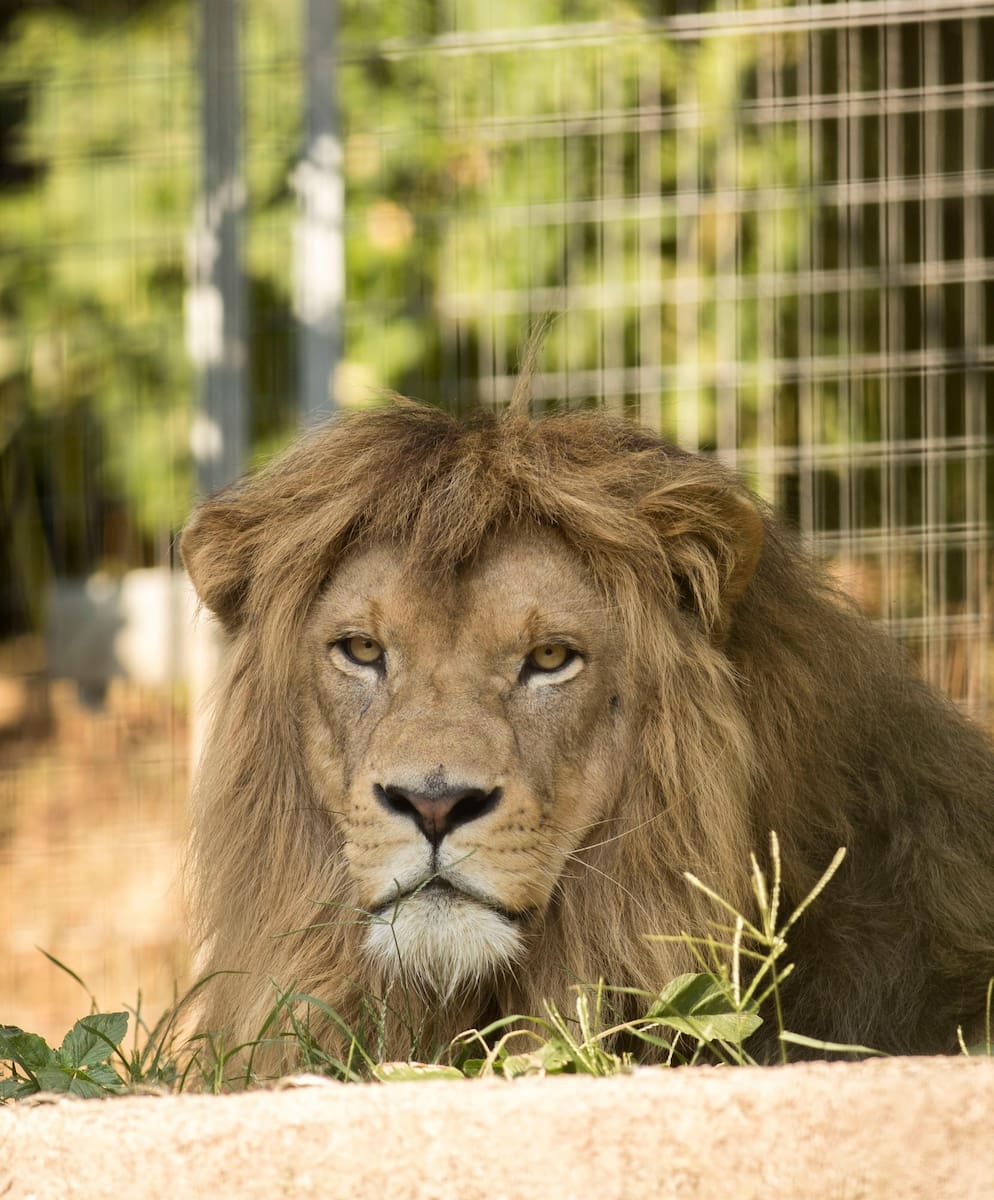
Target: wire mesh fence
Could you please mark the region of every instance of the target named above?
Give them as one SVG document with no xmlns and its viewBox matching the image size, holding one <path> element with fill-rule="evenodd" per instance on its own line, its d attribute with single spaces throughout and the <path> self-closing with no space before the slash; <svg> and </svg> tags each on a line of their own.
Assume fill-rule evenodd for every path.
<svg viewBox="0 0 994 1200">
<path fill-rule="evenodd" d="M 330 387 L 340 406 L 367 405 L 389 387 L 464 411 L 508 397 L 523 335 L 540 314 L 557 311 L 534 385 L 536 408 L 603 405 L 734 464 L 804 535 L 861 603 L 909 646 L 928 675 L 982 722 L 994 716 L 994 608 L 991 539 L 994 474 L 994 5 L 898 0 L 772 6 L 465 0 L 388 4 L 342 3 L 334 59 L 345 198 L 343 347 Z M 33 950 L 39 943 L 75 968 L 108 1003 L 130 998 L 139 982 L 154 1006 L 185 971 L 176 872 L 189 754 L 189 596 L 177 578 L 173 539 L 196 490 L 198 320 L 188 278 L 201 146 L 199 18 L 213 3 L 7 5 L 0 56 L 0 705 L 0 1017 L 57 1034 L 82 996 Z M 308 49 L 304 18 L 276 0 L 227 1 L 238 37 L 240 254 L 244 308 L 240 375 L 250 460 L 264 458 L 291 437 L 300 419 L 302 321 L 292 271 L 307 70 L 328 69 Z"/>
<path fill-rule="evenodd" d="M 416 214 L 415 227 L 440 223 L 443 260 L 435 297 L 443 346 L 443 392 L 468 404 L 498 402 L 509 394 L 522 324 L 544 310 L 563 310 L 535 394 L 548 405 L 597 403 L 630 413 L 693 449 L 713 449 L 743 470 L 837 567 L 865 604 L 920 656 L 929 675 L 982 717 L 988 711 L 991 619 L 989 535 L 992 326 L 989 313 L 994 22 L 984 6 L 853 3 L 684 14 L 678 17 L 521 30 L 459 29 L 388 45 L 389 61 L 443 81 L 420 115 L 423 126 L 467 141 L 467 156 L 444 204 Z M 517 89 L 506 88 L 507 60 L 529 63 Z M 379 126 L 380 153 L 390 154 L 395 130 Z"/>
</svg>

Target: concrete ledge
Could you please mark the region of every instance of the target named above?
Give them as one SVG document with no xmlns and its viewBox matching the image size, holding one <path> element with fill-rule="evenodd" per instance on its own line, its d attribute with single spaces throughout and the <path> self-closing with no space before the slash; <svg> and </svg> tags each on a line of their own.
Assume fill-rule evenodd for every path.
<svg viewBox="0 0 994 1200">
<path fill-rule="evenodd" d="M 568 1078 L 349 1085 L 325 1083 L 231 1096 L 129 1097 L 110 1100 L 8 1105 L 0 1110 L 0 1198 L 13 1198 L 236 1197 L 339 1197 L 402 1200 L 544 1200 L 637 1198 L 874 1200 L 994 1197 L 994 1060 L 894 1059 L 855 1064 L 810 1064 L 768 1069 L 646 1069 L 615 1079 Z"/>
</svg>

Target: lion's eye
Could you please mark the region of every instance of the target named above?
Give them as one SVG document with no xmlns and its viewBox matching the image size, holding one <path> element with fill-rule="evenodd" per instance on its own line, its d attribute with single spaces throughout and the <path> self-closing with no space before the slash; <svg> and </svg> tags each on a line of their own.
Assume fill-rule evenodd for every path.
<svg viewBox="0 0 994 1200">
<path fill-rule="evenodd" d="M 546 643 L 534 647 L 526 658 L 526 666 L 539 671 L 549 672 L 556 671 L 562 668 L 576 656 L 576 652 L 561 643 Z"/>
<path fill-rule="evenodd" d="M 378 642 L 366 636 L 360 635 L 342 639 L 337 644 L 349 659 L 358 664 L 366 666 L 378 665 L 384 657 L 384 649 Z"/>
</svg>

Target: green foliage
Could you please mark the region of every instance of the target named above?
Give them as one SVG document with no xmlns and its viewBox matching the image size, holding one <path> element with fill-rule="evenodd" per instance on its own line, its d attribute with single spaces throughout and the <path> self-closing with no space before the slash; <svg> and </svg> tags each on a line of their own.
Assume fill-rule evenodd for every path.
<svg viewBox="0 0 994 1200">
<path fill-rule="evenodd" d="M 187 51 L 185 23 L 176 7 L 168 6 L 120 24 L 116 37 L 99 30 L 84 16 L 53 7 L 20 13 L 0 51 L 0 89 L 30 88 L 22 121 L 4 156 L 22 168 L 24 183 L 0 190 L 0 400 L 6 418 L 0 450 L 14 437 L 51 479 L 53 495 L 70 513 L 99 464 L 103 499 L 128 503 L 141 529 L 160 529 L 176 522 L 189 496 L 186 424 L 190 376 L 182 345 L 183 243 L 193 199 L 191 77 L 175 67 Z M 80 441 L 79 422 L 84 411 L 91 431 L 89 445 Z"/>
<path fill-rule="evenodd" d="M 123 1046 L 129 1023 L 129 1012 L 101 1013 L 95 997 L 79 975 L 48 952 L 40 950 L 53 965 L 73 979 L 90 996 L 91 1013 L 75 1023 L 58 1049 L 50 1048 L 43 1038 L 11 1026 L 0 1026 L 0 1100 L 18 1099 L 43 1091 L 90 1097 L 126 1091 L 138 1086 L 182 1090 L 192 1069 L 199 1066 L 199 1060 L 186 1044 L 177 1044 L 177 1024 L 188 1003 L 213 976 L 206 976 L 168 1007 L 151 1027 L 143 1018 L 141 993 L 130 1013 L 134 1018 L 133 1039 L 130 1047 Z"/>
<path fill-rule="evenodd" d="M 784 1029 L 779 990 L 794 968 L 784 961 L 791 928 L 828 885 L 845 857 L 845 848 L 840 848 L 810 891 L 787 917 L 782 916 L 782 876 L 779 842 L 775 832 L 770 833 L 771 876 L 768 880 L 755 855 L 750 853 L 752 887 L 758 919 L 750 921 L 723 898 L 690 873 L 684 874 L 689 884 L 708 896 L 733 922 L 713 924 L 713 933 L 706 937 L 652 935 L 662 940 L 686 942 L 714 981 L 715 988 L 728 1003 L 728 1018 L 735 1014 L 741 1023 L 734 1037 L 726 1039 L 721 1032 L 710 1038 L 697 1033 L 698 1040 L 730 1052 L 734 1061 L 754 1061 L 742 1050 L 742 1042 L 759 1026 L 752 1021 L 769 1001 L 773 1007 L 782 1062 L 787 1062 L 789 1043 L 808 1044 L 807 1040 Z M 706 1009 L 695 1019 L 706 1017 L 716 995 L 707 993 L 701 997 Z M 827 1046 L 823 1048 L 873 1054 L 864 1047 Z M 726 1022 L 718 1027 L 723 1030 L 730 1027 Z"/>
<path fill-rule="evenodd" d="M 569 404 L 594 403 L 603 365 L 613 368 L 610 403 L 711 445 L 716 439 L 715 398 L 733 360 L 738 444 L 757 444 L 761 414 L 775 419 L 777 445 L 797 444 L 800 386 L 772 362 L 879 350 L 888 287 L 864 288 L 858 299 L 868 333 L 849 320 L 844 280 L 831 292 L 777 284 L 805 265 L 833 271 L 882 261 L 877 205 L 857 205 L 844 220 L 830 194 L 839 170 L 831 122 L 805 124 L 794 112 L 804 40 L 770 35 L 670 39 L 649 0 L 532 0 L 512 3 L 348 0 L 341 5 L 337 76 L 347 199 L 345 349 L 335 387 L 344 405 L 371 404 L 385 387 L 464 408 L 499 397 L 534 314 L 564 308 L 549 337 L 543 364 L 569 387 Z M 140 4 L 16 5 L 0 39 L 0 533 L 0 571 L 15 580 L 19 626 L 39 628 L 46 576 L 157 560 L 192 501 L 191 419 L 196 385 L 184 337 L 185 260 L 199 173 L 199 90 L 194 13 L 186 2 L 141 0 Z M 247 0 L 242 9 L 243 154 L 247 204 L 241 243 L 248 293 L 247 388 L 251 418 L 250 463 L 279 449 L 296 429 L 296 328 L 290 272 L 296 204 L 291 181 L 300 146 L 304 86 L 299 13 L 280 0 Z M 884 438 L 882 410 L 909 441 L 925 436 L 917 387 L 892 380 L 887 405 L 873 402 L 879 382 L 862 378 L 858 405 L 837 400 L 844 381 L 816 380 L 814 441 L 843 444 Z M 887 502 L 876 467 L 849 478 L 828 465 L 815 475 L 824 527 L 846 522 L 845 489 L 856 488 L 867 528 L 882 524 Z M 862 88 L 885 88 L 870 28 L 858 41 Z M 970 474 L 951 461 L 945 484 L 947 520 L 957 521 Z M 924 522 L 925 474 L 908 469 L 905 524 Z M 820 96 L 845 92 L 844 66 L 820 57 Z M 769 111 L 762 80 L 783 86 L 783 111 Z M 925 349 L 926 326 L 916 332 L 909 316 L 903 349 Z M 661 371 L 657 390 L 630 381 L 643 368 Z M 584 36 L 586 25 L 609 22 L 609 36 Z M 949 403 L 946 434 L 955 437 L 958 403 Z M 912 92 L 921 63 L 903 65 Z M 956 75 L 943 50 L 943 78 Z"/>
<path fill-rule="evenodd" d="M 0 1081 L 0 1099 L 21 1098 L 43 1091 L 92 1098 L 124 1090 L 124 1081 L 107 1060 L 116 1052 L 127 1031 L 128 1013 L 94 1013 L 76 1022 L 66 1035 L 60 1047 L 54 1050 L 41 1037 L 10 1026 L 0 1027 L 0 1061 L 10 1061 L 11 1076 Z"/>
<path fill-rule="evenodd" d="M 594 45 L 559 36 L 524 50 L 512 37 L 504 48 L 485 37 L 463 53 L 449 54 L 431 43 L 448 20 L 433 0 L 342 4 L 337 76 L 348 202 L 346 347 L 338 384 L 344 403 L 367 403 L 383 387 L 465 405 L 478 400 L 476 376 L 509 371 L 535 305 L 572 309 L 551 334 L 547 360 L 557 370 L 593 369 L 602 362 L 605 321 L 620 338 L 628 365 L 639 364 L 639 306 L 598 291 L 674 277 L 678 242 L 695 225 L 702 273 L 717 271 L 713 217 L 678 217 L 676 132 L 605 135 L 596 113 L 676 103 L 685 81 L 698 78 L 710 94 L 698 141 L 704 186 L 735 133 L 736 171 L 747 181 L 791 173 L 796 138 L 741 124 L 737 109 L 756 56 L 746 43 L 709 39 L 696 45 L 638 33 Z M 195 386 L 184 339 L 185 257 L 200 168 L 195 28 L 187 5 L 166 2 L 128 7 L 128 15 L 55 5 L 23 8 L 0 40 L 0 127 L 11 129 L 0 155 L 9 182 L 0 192 L 0 480 L 11 489 L 13 565 L 32 622 L 44 572 L 86 573 L 101 559 L 153 553 L 189 509 L 193 484 L 189 434 Z M 242 25 L 246 215 L 242 248 L 249 294 L 248 383 L 253 458 L 278 448 L 296 428 L 294 323 L 290 274 L 295 206 L 291 177 L 302 134 L 301 30 L 281 0 L 249 0 Z M 534 1 L 501 9 L 500 27 L 522 29 L 653 15 L 649 5 Z M 461 4 L 458 28 L 471 37 L 494 28 L 491 4 Z M 644 167 L 650 162 L 662 212 L 649 225 L 629 200 L 645 191 Z M 674 303 L 659 309 L 663 360 L 679 360 Z M 743 219 L 736 233 L 740 268 L 754 270 L 760 235 Z M 111 545 L 100 529 L 108 511 L 124 515 L 130 541 Z M 758 305 L 741 307 L 741 342 L 752 347 Z M 796 253 L 797 230 L 784 228 L 776 241 L 782 265 Z M 43 516 L 59 533 L 50 564 L 39 532 Z M 527 217 L 563 204 L 576 208 L 559 221 Z M 700 324 L 702 355 L 713 338 L 706 304 Z"/>
<path fill-rule="evenodd" d="M 648 1010 L 647 1017 L 659 1021 L 664 1027 L 702 1042 L 717 1042 L 740 1045 L 763 1023 L 753 1005 L 736 1005 L 723 980 L 708 974 L 686 974 L 678 977 L 664 988 Z"/>
<path fill-rule="evenodd" d="M 734 919 L 732 926 L 717 922 L 707 938 L 664 937 L 688 944 L 701 964 L 701 971 L 676 977 L 654 995 L 633 989 L 599 986 L 579 990 L 575 1019 L 569 1021 L 549 1006 L 545 1020 L 509 1018 L 485 1030 L 464 1035 L 468 1045 L 475 1041 L 486 1048 L 498 1028 L 510 1027 L 482 1058 L 463 1064 L 468 1074 L 576 1073 L 608 1074 L 627 1069 L 639 1056 L 638 1043 L 648 1044 L 669 1066 L 705 1061 L 755 1065 L 747 1043 L 765 1021 L 760 1012 L 771 1006 L 782 1061 L 787 1062 L 789 1044 L 813 1046 L 811 1041 L 784 1029 L 779 1001 L 779 990 L 793 968 L 783 961 L 789 929 L 828 884 L 845 855 L 840 849 L 807 897 L 782 920 L 779 844 L 771 833 L 772 880 L 768 880 L 752 855 L 753 888 L 757 904 L 757 922 L 749 921 L 722 898 L 688 874 L 688 882 L 704 892 Z M 609 1021 L 611 996 L 637 1001 L 643 1013 L 641 1017 Z M 538 1047 L 523 1054 L 510 1052 L 510 1042 L 523 1037 L 536 1042 Z M 872 1054 L 866 1047 L 825 1045 L 826 1051 Z M 634 1049 L 619 1051 L 617 1047 L 626 1043 Z"/>
</svg>

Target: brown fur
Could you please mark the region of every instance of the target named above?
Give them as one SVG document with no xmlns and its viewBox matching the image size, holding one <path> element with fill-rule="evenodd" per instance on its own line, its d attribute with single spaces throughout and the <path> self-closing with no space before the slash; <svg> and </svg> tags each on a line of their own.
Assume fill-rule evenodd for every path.
<svg viewBox="0 0 994 1200">
<path fill-rule="evenodd" d="M 463 424 L 432 408 L 401 401 L 330 423 L 257 475 L 201 505 L 184 534 L 181 551 L 201 598 L 225 625 L 233 643 L 198 784 L 191 861 L 192 903 L 206 971 L 243 971 L 217 978 L 209 989 L 202 1024 L 234 1041 L 256 1037 L 279 986 L 316 996 L 351 1022 L 360 1019 L 362 993 L 384 987 L 362 958 L 356 886 L 347 862 L 341 812 L 317 787 L 306 753 L 299 649 L 317 600 L 348 554 L 368 545 L 392 545 L 429 585 L 474 562 L 482 546 L 534 528 L 555 530 L 604 598 L 624 645 L 622 665 L 643 698 L 623 714 L 631 749 L 623 786 L 587 832 L 529 929 L 527 958 L 483 990 L 388 1021 L 384 1054 L 406 1055 L 410 1020 L 439 1042 L 500 1013 L 540 1013 L 543 998 L 572 1010 L 571 987 L 580 981 L 655 989 L 694 964 L 683 946 L 646 940 L 645 933 L 702 933 L 711 910 L 681 877 L 687 869 L 748 912 L 747 856 L 779 833 L 787 905 L 801 899 L 841 844 L 849 850 L 843 869 L 797 928 L 790 955 L 799 965 L 782 993 L 788 1028 L 811 1036 L 904 1052 L 951 1051 L 957 1024 L 977 1019 L 994 965 L 994 748 L 985 736 L 917 677 L 900 652 L 840 599 L 787 535 L 718 463 L 676 449 L 623 422 L 583 413 L 531 420 L 517 403 L 501 417 L 481 415 Z M 334 1025 L 314 1011 L 311 1024 L 319 1038 L 335 1038 Z"/>
</svg>

